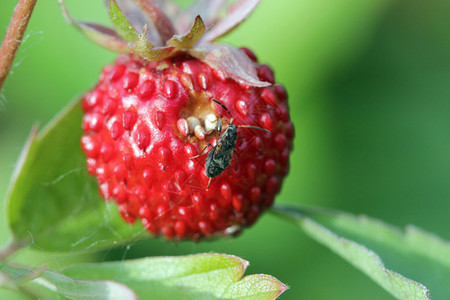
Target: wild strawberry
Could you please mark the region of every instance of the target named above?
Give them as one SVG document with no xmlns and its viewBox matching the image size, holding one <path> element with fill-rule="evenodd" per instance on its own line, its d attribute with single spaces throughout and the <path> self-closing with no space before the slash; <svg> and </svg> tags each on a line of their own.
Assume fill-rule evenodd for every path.
<svg viewBox="0 0 450 300">
<path fill-rule="evenodd" d="M 236 49 L 228 45 L 211 43 L 216 39 L 235 27 L 247 17 L 260 1 L 242 0 L 232 5 L 224 19 L 218 18 L 225 1 L 200 1 L 183 12 L 170 1 L 122 0 L 119 7 L 114 0 L 107 1 L 110 17 L 117 30 L 89 23 L 82 23 L 72 19 L 61 0 L 61 5 L 67 18 L 91 39 L 106 47 L 126 54 L 119 56 L 114 64 L 105 67 L 95 88 L 84 96 L 82 103 L 85 113 L 82 125 L 85 133 L 80 141 L 87 158 L 88 172 L 97 177 L 100 192 L 105 199 L 115 201 L 124 220 L 131 223 L 138 219 L 154 235 L 162 234 L 168 239 L 195 239 L 217 235 L 234 235 L 253 223 L 265 209 L 271 206 L 289 169 L 289 159 L 294 131 L 288 112 L 286 91 L 282 85 L 275 84 L 273 71 L 266 65 L 259 65 L 255 54 L 247 48 Z M 185 23 L 195 19 L 190 29 Z"/>
</svg>

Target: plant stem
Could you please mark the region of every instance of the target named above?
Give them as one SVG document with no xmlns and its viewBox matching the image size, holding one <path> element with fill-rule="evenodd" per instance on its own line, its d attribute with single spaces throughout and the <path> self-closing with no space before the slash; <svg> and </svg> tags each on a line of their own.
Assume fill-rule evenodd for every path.
<svg viewBox="0 0 450 300">
<path fill-rule="evenodd" d="M 6 258 L 12 254 L 21 247 L 19 243 L 16 242 L 14 239 L 10 241 L 4 248 L 0 249 L 0 260 L 4 261 Z"/>
<path fill-rule="evenodd" d="M 8 75 L 17 50 L 21 44 L 23 36 L 28 24 L 30 18 L 37 0 L 19 0 L 16 6 L 5 36 L 2 42 L 0 49 L 0 91 L 2 87 L 5 80 Z"/>
</svg>

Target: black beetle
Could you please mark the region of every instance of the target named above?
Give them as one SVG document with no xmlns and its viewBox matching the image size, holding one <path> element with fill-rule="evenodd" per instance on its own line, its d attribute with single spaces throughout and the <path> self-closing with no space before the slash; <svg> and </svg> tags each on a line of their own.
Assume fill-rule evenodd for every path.
<svg viewBox="0 0 450 300">
<path fill-rule="evenodd" d="M 200 154 L 190 158 L 192 159 L 198 157 L 210 146 L 214 147 L 209 152 L 205 161 L 205 170 L 206 174 L 210 179 L 208 183 L 208 188 L 213 177 L 215 177 L 219 175 L 223 172 L 229 167 L 236 144 L 237 138 L 237 127 L 241 127 L 252 128 L 264 131 L 267 133 L 270 133 L 270 131 L 259 127 L 248 125 L 239 125 L 237 126 L 233 124 L 233 119 L 232 115 L 228 109 L 222 103 L 215 99 L 211 100 L 215 102 L 223 107 L 228 113 L 232 117 L 230 121 L 225 121 L 228 123 L 228 127 L 220 137 L 215 146 L 208 144 L 200 153 Z M 222 119 L 218 119 L 218 123 L 215 130 L 219 135 L 222 130 Z"/>
</svg>

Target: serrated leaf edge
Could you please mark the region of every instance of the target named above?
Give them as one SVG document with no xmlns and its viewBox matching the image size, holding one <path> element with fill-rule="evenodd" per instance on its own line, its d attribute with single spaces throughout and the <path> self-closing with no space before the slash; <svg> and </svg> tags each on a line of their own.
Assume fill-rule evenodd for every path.
<svg viewBox="0 0 450 300">
<path fill-rule="evenodd" d="M 410 279 L 390 269 L 386 268 L 382 260 L 375 252 L 356 242 L 340 236 L 336 234 L 324 226 L 316 222 L 312 219 L 295 211 L 296 210 L 288 207 L 274 207 L 271 211 L 276 215 L 289 219 L 290 221 L 303 227 L 304 231 L 309 235 L 322 244 L 327 246 L 330 249 L 342 257 L 347 258 L 346 252 L 341 251 L 331 243 L 327 242 L 323 237 L 317 236 L 313 233 L 314 228 L 323 232 L 339 244 L 343 245 L 345 248 L 345 244 L 351 245 L 376 261 L 379 268 L 386 277 L 403 280 L 418 287 L 422 292 L 422 296 L 427 299 L 431 300 L 430 292 L 426 286 L 416 281 Z M 398 295 L 393 293 L 393 291 L 388 289 L 377 277 L 370 275 L 369 271 L 354 263 L 348 258 L 348 262 L 367 275 L 387 291 L 393 295 L 401 299 L 405 298 L 408 295 Z M 394 283 L 392 279 L 388 281 L 391 287 Z M 327 211 L 332 213 L 332 214 L 337 212 Z"/>
<path fill-rule="evenodd" d="M 239 272 L 232 272 L 227 275 L 231 281 L 221 293 L 216 295 L 219 297 L 223 297 L 234 284 L 238 284 L 243 280 L 251 280 L 254 276 L 261 281 L 269 280 L 271 284 L 275 285 L 279 288 L 265 292 L 272 294 L 277 294 L 269 299 L 274 299 L 289 288 L 276 278 L 270 275 L 262 274 L 255 274 L 243 276 L 249 264 L 249 262 L 239 257 L 233 255 L 214 253 L 202 253 L 200 254 L 177 256 L 172 257 L 170 256 L 152 257 L 137 259 L 127 260 L 126 263 L 139 263 L 145 260 L 151 261 L 160 259 L 163 260 L 167 259 L 169 264 L 178 261 L 176 260 L 190 259 L 194 259 L 197 257 L 207 259 L 211 257 L 215 257 L 222 258 L 231 262 L 231 265 L 216 267 L 210 269 L 206 271 L 202 271 L 190 273 L 183 275 L 179 275 L 173 278 L 174 279 L 178 280 L 201 274 L 205 275 L 210 273 L 214 274 L 219 270 L 229 270 L 227 269 L 239 270 Z M 66 268 L 65 271 L 69 273 L 75 269 L 84 269 L 95 268 L 96 264 L 83 264 Z M 109 267 L 117 265 L 118 262 L 102 262 L 101 267 Z M 161 278 L 162 281 L 167 278 Z M 170 275 L 167 279 L 171 278 Z"/>
<path fill-rule="evenodd" d="M 229 285 L 225 291 L 223 292 L 222 297 L 227 296 L 229 296 L 229 290 L 234 287 L 232 286 L 238 284 L 245 280 L 250 280 L 251 282 L 252 278 L 256 278 L 260 281 L 269 281 L 273 284 L 276 284 L 279 288 L 269 291 L 262 291 L 260 294 L 277 292 L 276 293 L 273 297 L 269 298 L 271 299 L 275 299 L 279 297 L 284 292 L 289 289 L 289 287 L 273 276 L 265 274 L 253 274 L 242 277 L 237 281 Z M 233 299 L 239 299 L 237 298 L 230 298 Z"/>
</svg>

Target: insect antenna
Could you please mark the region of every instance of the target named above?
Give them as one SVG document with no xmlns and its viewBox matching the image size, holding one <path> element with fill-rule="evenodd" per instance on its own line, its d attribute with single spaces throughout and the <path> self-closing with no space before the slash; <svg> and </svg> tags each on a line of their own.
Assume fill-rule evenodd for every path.
<svg viewBox="0 0 450 300">
<path fill-rule="evenodd" d="M 263 131 L 267 133 L 272 133 L 268 130 L 264 129 L 263 128 L 249 125 L 239 125 L 236 127 L 243 127 L 257 129 Z"/>
<path fill-rule="evenodd" d="M 217 100 L 215 99 L 213 99 L 211 100 L 215 102 L 224 108 L 228 113 L 231 117 L 232 116 L 231 112 L 226 108 L 228 107 L 224 107 L 226 106 Z"/>
</svg>

